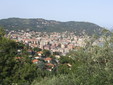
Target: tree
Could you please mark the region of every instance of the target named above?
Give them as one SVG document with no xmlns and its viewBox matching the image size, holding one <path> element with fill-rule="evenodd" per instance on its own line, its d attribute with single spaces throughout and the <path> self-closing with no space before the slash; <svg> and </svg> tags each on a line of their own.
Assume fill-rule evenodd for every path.
<svg viewBox="0 0 113 85">
<path fill-rule="evenodd" d="M 5 31 L 4 31 L 3 27 L 0 27 L 0 37 L 4 36 L 5 35 Z"/>
<path fill-rule="evenodd" d="M 41 49 L 37 47 L 36 47 L 32 50 L 39 52 L 37 51 L 41 51 L 43 49 Z"/>
<path fill-rule="evenodd" d="M 12 74 L 14 73 L 12 73 L 15 66 L 15 61 L 14 60 L 16 53 L 17 48 L 16 50 L 17 44 L 15 42 L 10 40 L 3 37 L 2 38 L 0 41 L 0 50 L 2 50 L 0 54 L 0 82 L 4 85 L 11 83 L 12 79 Z"/>
<path fill-rule="evenodd" d="M 43 50 L 44 57 L 45 56 L 47 57 L 51 55 L 51 52 L 48 50 Z"/>
<path fill-rule="evenodd" d="M 0 84 L 5 85 L 20 84 L 18 85 L 26 84 L 30 85 L 30 84 L 36 77 L 37 72 L 36 71 L 36 66 L 32 64 L 31 60 L 29 58 L 25 49 L 24 49 L 22 44 L 17 43 L 14 41 L 6 38 L 2 36 L 0 40 Z M 19 57 L 17 54 L 18 54 L 17 50 L 20 49 L 22 49 L 22 53 Z M 20 57 L 19 59 L 17 58 Z"/>
</svg>

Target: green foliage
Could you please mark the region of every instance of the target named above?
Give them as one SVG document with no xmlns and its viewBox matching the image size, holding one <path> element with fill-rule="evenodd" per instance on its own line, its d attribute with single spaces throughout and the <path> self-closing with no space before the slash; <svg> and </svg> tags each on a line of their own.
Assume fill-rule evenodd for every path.
<svg viewBox="0 0 113 85">
<path fill-rule="evenodd" d="M 37 47 L 36 48 L 35 46 L 34 51 L 38 51 L 36 52 L 41 51 L 41 49 Z"/>
<path fill-rule="evenodd" d="M 17 43 L 13 41 L 3 37 L 1 37 L 0 42 L 0 84 L 3 85 L 10 85 L 14 84 L 15 85 L 15 84 L 20 85 L 26 85 L 24 84 L 30 85 L 31 82 L 36 78 L 37 74 L 36 70 L 36 66 L 33 65 L 29 59 L 27 55 L 27 53 L 23 46 L 23 44 Z M 23 51 L 20 54 L 19 56 L 17 50 L 20 49 Z M 15 58 L 20 57 L 20 59 L 17 59 Z"/>
<path fill-rule="evenodd" d="M 45 50 L 44 48 L 43 53 L 43 55 L 47 57 L 51 55 L 51 52 L 49 50 Z"/>
<path fill-rule="evenodd" d="M 5 35 L 5 31 L 4 31 L 3 27 L 0 27 L 0 37 L 4 36 Z"/>
<path fill-rule="evenodd" d="M 67 65 L 65 64 L 61 65 L 59 65 L 58 68 L 58 74 L 68 74 L 70 71 Z"/>
<path fill-rule="evenodd" d="M 72 58 L 65 56 L 61 56 L 60 61 L 61 64 L 70 63 L 71 64 L 75 62 Z"/>
<path fill-rule="evenodd" d="M 16 52 L 16 43 L 12 41 L 5 38 L 2 38 L 0 41 L 0 51 L 1 49 L 0 56 L 0 82 L 4 84 L 7 84 L 11 82 L 12 80 L 11 76 L 12 76 L 13 73 L 12 72 L 13 68 L 14 70 L 15 63 L 14 59 Z"/>
<path fill-rule="evenodd" d="M 13 76 L 14 81 L 12 82 L 15 83 L 16 85 L 16 83 L 20 85 L 26 84 L 26 83 L 30 85 L 30 82 L 31 84 L 33 80 L 37 77 L 36 66 L 28 63 L 18 66 L 18 69 L 16 68 L 17 69 L 14 75 Z"/>
</svg>

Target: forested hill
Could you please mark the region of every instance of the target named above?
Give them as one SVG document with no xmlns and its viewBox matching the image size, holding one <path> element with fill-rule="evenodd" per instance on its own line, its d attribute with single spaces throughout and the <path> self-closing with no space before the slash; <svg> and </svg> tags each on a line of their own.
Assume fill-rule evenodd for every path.
<svg viewBox="0 0 113 85">
<path fill-rule="evenodd" d="M 41 32 L 56 32 L 71 31 L 75 31 L 77 35 L 80 34 L 78 35 L 82 34 L 87 33 L 85 34 L 91 35 L 97 33 L 95 34 L 100 34 L 100 33 L 103 28 L 95 24 L 87 22 L 74 22 L 76 21 L 63 22 L 51 20 L 39 19 L 41 18 L 34 19 L 30 19 L 14 18 L 9 18 L 7 19 L 1 19 L 0 22 L 0 26 L 2 26 L 6 28 L 6 29 L 13 30 L 21 30 L 22 28 L 22 30 L 26 29 L 24 30 L 28 29 Z"/>
</svg>

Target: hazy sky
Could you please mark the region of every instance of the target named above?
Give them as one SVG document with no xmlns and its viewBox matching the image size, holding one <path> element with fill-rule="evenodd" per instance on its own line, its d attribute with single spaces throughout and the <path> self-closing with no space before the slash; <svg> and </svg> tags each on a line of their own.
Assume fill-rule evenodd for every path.
<svg viewBox="0 0 113 85">
<path fill-rule="evenodd" d="M 103 27 L 105 27 L 109 28 L 113 27 L 113 0 L 0 0 L 0 19 L 13 17 L 26 18 L 42 18 L 50 20 L 65 21 L 81 21 L 92 22 L 97 24 Z"/>
</svg>

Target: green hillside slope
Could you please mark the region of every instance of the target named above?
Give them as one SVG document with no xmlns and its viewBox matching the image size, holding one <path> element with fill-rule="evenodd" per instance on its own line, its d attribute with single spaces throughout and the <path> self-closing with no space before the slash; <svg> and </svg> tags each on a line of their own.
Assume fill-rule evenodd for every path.
<svg viewBox="0 0 113 85">
<path fill-rule="evenodd" d="M 101 34 L 100 33 L 103 28 L 95 24 L 87 22 L 74 22 L 76 21 L 63 22 L 51 20 L 39 19 L 41 18 L 33 19 L 29 19 L 13 18 L 7 18 L 9 19 L 4 19 L 0 20 L 0 25 L 6 28 L 6 29 L 13 30 L 23 30 L 21 29 L 25 30 L 28 29 L 41 32 L 56 32 L 71 31 L 75 31 L 77 35 L 80 34 L 78 35 L 82 34 L 87 33 L 85 34 L 91 35 L 95 33 L 97 34 Z"/>
</svg>

